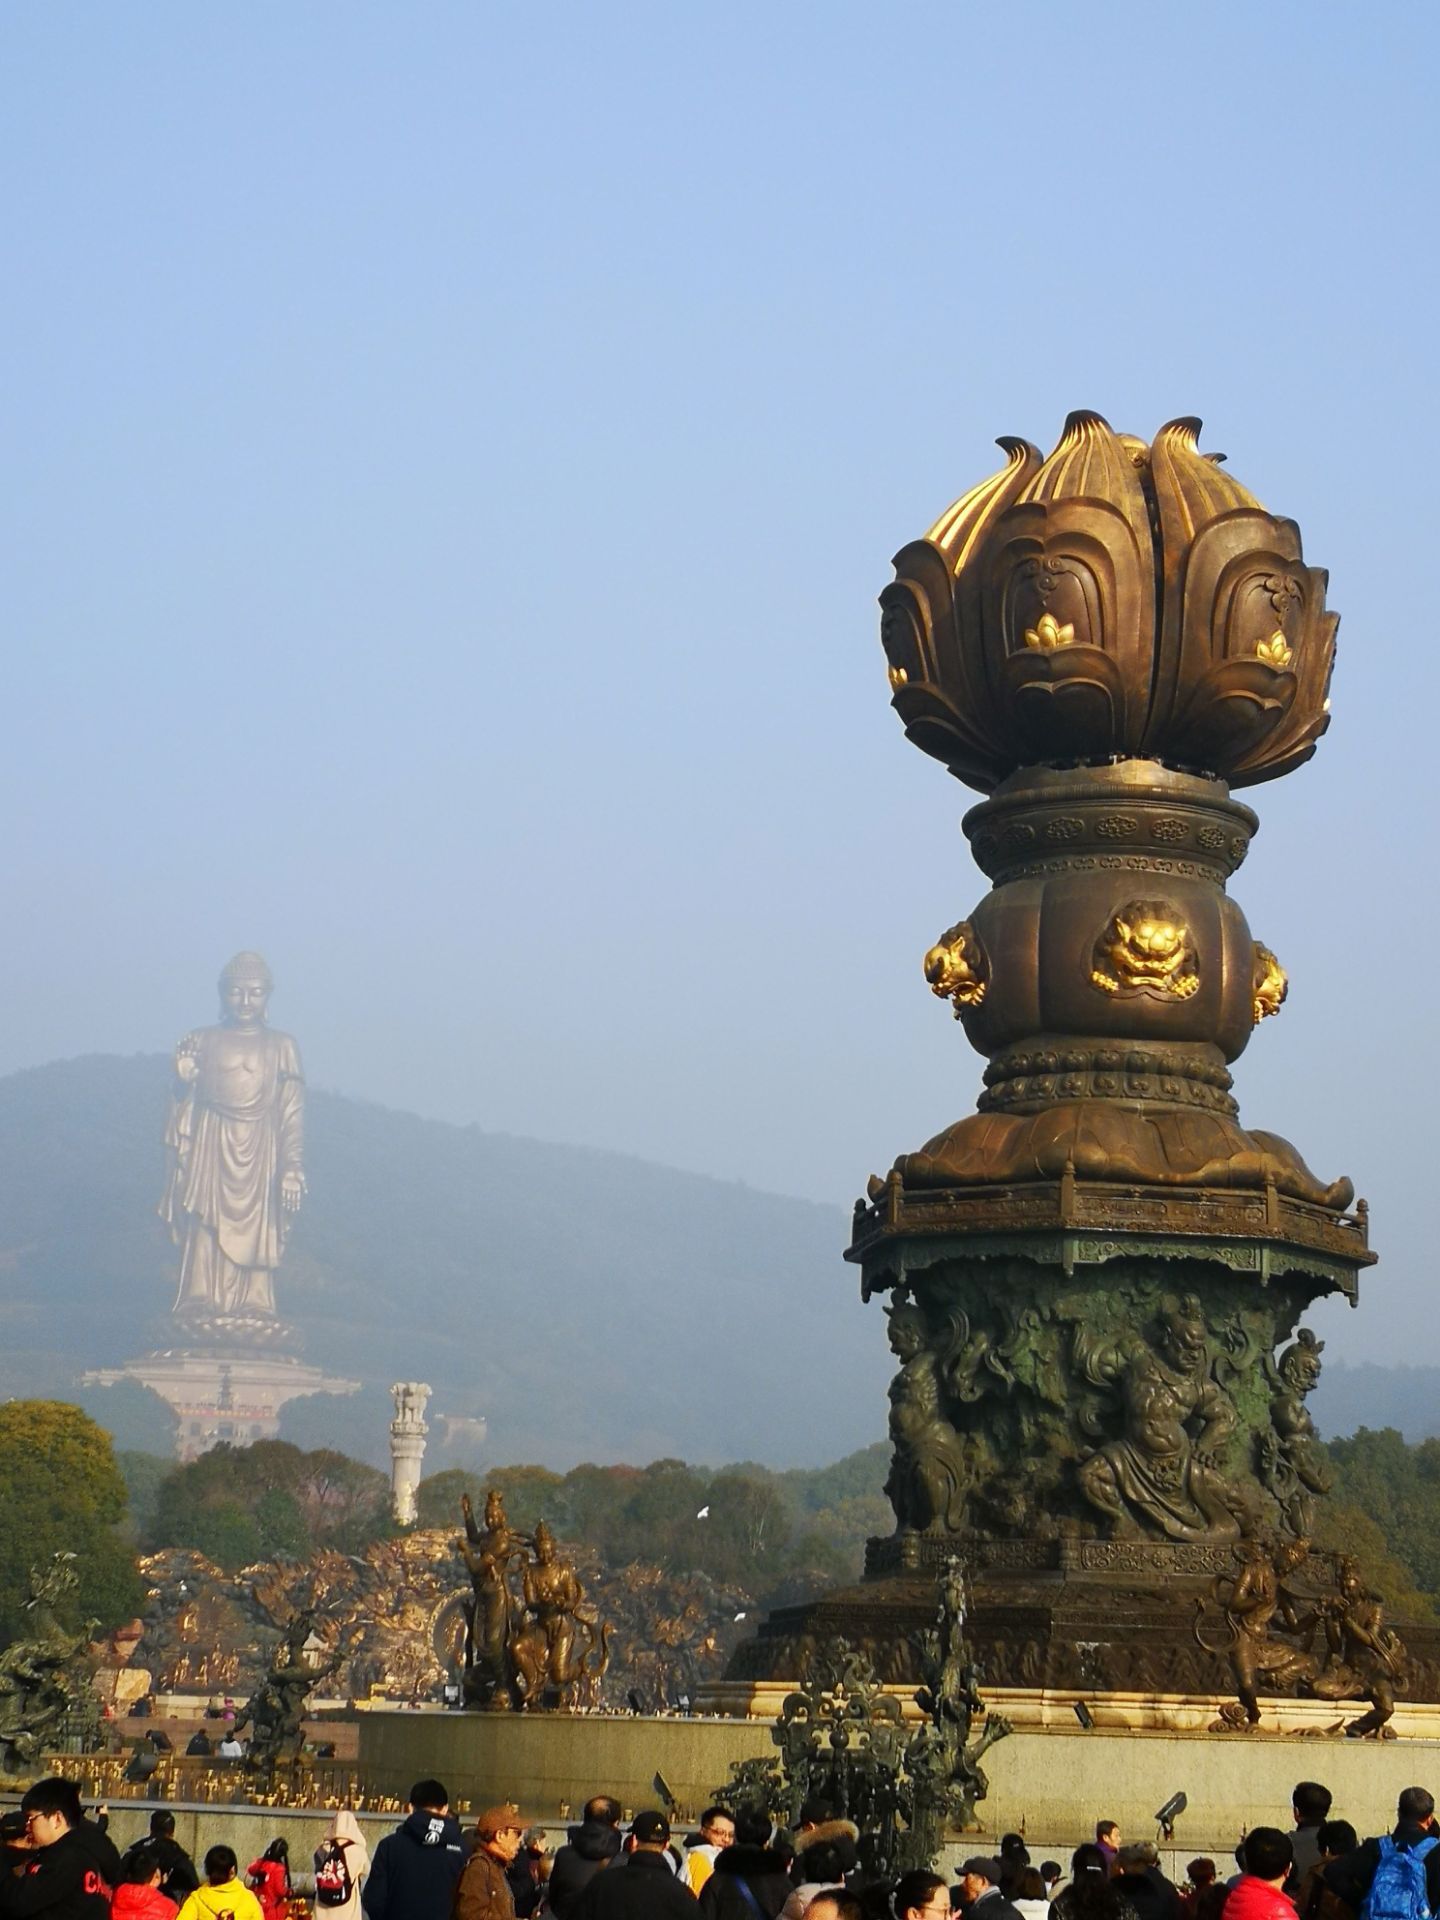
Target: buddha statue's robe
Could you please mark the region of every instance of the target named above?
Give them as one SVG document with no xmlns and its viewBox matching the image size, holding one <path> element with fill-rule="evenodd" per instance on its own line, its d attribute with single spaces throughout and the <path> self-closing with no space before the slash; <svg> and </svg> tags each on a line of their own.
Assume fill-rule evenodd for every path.
<svg viewBox="0 0 1440 1920">
<path fill-rule="evenodd" d="M 298 1049 L 292 1036 L 265 1028 L 221 1025 L 198 1030 L 183 1039 L 176 1051 L 177 1085 L 164 1138 L 172 1156 L 170 1177 L 160 1211 L 182 1253 L 176 1312 L 275 1317 L 274 1274 L 282 1256 L 287 1222 L 280 1186 L 286 1173 L 302 1175 L 304 1082 Z"/>
</svg>

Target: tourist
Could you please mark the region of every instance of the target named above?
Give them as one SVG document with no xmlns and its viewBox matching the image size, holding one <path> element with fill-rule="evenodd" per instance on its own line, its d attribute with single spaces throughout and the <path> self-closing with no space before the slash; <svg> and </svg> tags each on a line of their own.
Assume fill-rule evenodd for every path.
<svg viewBox="0 0 1440 1920">
<path fill-rule="evenodd" d="M 109 1911 L 111 1893 L 120 1880 L 119 1855 L 101 1830 L 84 1820 L 78 1786 L 60 1776 L 50 1776 L 32 1785 L 22 1797 L 20 1809 L 26 1820 L 27 1855 L 19 1872 L 0 1882 L 0 1914 L 24 1917 L 42 1914 L 54 1920 L 104 1920 Z"/>
<path fill-rule="evenodd" d="M 601 1872 L 592 1877 L 573 1909 L 575 1920 L 696 1920 L 698 1901 L 682 1876 L 677 1877 L 668 1860 L 671 1832 L 668 1818 L 660 1811 L 646 1810 L 636 1814 L 629 1834 L 634 1843 L 625 1869 Z"/>
<path fill-rule="evenodd" d="M 515 1920 L 515 1907 L 507 1875 L 519 1852 L 525 1827 L 514 1805 L 506 1803 L 483 1811 L 475 1823 L 476 1846 L 463 1870 L 454 1894 L 454 1920 Z"/>
<path fill-rule="evenodd" d="M 232 1728 L 227 1729 L 216 1750 L 217 1757 L 223 1761 L 236 1762 L 244 1758 L 244 1746 Z"/>
<path fill-rule="evenodd" d="M 1000 1888 L 1003 1896 L 1013 1902 L 1015 1884 L 1021 1872 L 1032 1863 L 1022 1835 L 1012 1832 L 1002 1836 L 998 1856 L 1001 1872 Z"/>
<path fill-rule="evenodd" d="M 928 1870 L 916 1869 L 903 1874 L 896 1884 L 890 1903 L 895 1920 L 948 1920 L 951 1912 L 950 1896 L 944 1878 Z M 832 1916 L 819 1906 L 821 1900 L 834 1901 L 837 1908 L 836 1920 L 843 1920 L 838 1911 L 841 1899 L 856 1897 L 828 1894 L 817 1897 L 817 1902 L 812 1904 L 813 1920 L 832 1920 Z"/>
<path fill-rule="evenodd" d="M 368 1920 L 449 1920 L 457 1883 L 465 1861 L 459 1824 L 449 1812 L 449 1791 L 437 1780 L 429 1778 L 414 1783 L 409 1794 L 410 1815 L 396 1830 L 379 1841 L 361 1897 L 361 1907 Z"/>
<path fill-rule="evenodd" d="M 1118 1869 L 1118 1856 L 1121 1843 L 1121 1835 L 1118 1823 L 1108 1818 L 1097 1821 L 1095 1828 L 1095 1844 L 1104 1856 L 1107 1873 L 1115 1873 Z"/>
<path fill-rule="evenodd" d="M 1189 1862 L 1186 1869 L 1186 1880 L 1179 1893 L 1182 1920 L 1200 1920 L 1201 1903 L 1205 1892 L 1215 1884 L 1218 1872 L 1216 1863 L 1211 1857 L 1201 1856 Z"/>
<path fill-rule="evenodd" d="M 141 1840 L 125 1852 L 121 1864 L 121 1880 L 115 1891 L 111 1907 L 112 1920 L 175 1920 L 178 1905 L 163 1892 L 163 1866 L 158 1847 L 153 1841 Z"/>
<path fill-rule="evenodd" d="M 1119 1882 L 1111 1876 L 1110 1865 L 1100 1844 L 1083 1843 L 1072 1856 L 1070 1882 L 1055 1895 L 1050 1910 L 1053 1920 L 1134 1920 L 1134 1912 Z"/>
<path fill-rule="evenodd" d="M 812 1825 L 796 1835 L 796 1850 L 790 1877 L 800 1880 L 788 1896 L 781 1913 L 781 1920 L 801 1920 L 818 1891 L 845 1886 L 849 1875 L 858 1869 L 859 1828 L 848 1820 L 831 1820 Z"/>
<path fill-rule="evenodd" d="M 531 1920 L 543 1901 L 552 1863 L 548 1848 L 548 1836 L 545 1829 L 536 1827 L 523 1834 L 520 1850 L 507 1872 L 517 1920 Z"/>
<path fill-rule="evenodd" d="M 0 1874 L 8 1876 L 23 1871 L 34 1845 L 29 1837 L 26 1817 L 17 1806 L 0 1814 Z"/>
<path fill-rule="evenodd" d="M 315 1901 L 317 1910 L 332 1920 L 359 1920 L 361 1905 L 361 1887 L 370 1870 L 369 1853 L 354 1813 L 348 1808 L 337 1812 L 314 1854 Z"/>
<path fill-rule="evenodd" d="M 1293 1846 L 1290 1836 L 1276 1828 L 1263 1826 L 1252 1829 L 1242 1844 L 1243 1875 L 1229 1893 L 1223 1910 L 1227 1920 L 1294 1920 L 1294 1908 L 1282 1889 L 1293 1868 Z"/>
<path fill-rule="evenodd" d="M 712 1806 L 703 1811 L 700 1820 L 700 1838 L 687 1850 L 686 1861 L 687 1884 L 697 1896 L 712 1873 L 718 1855 L 735 1842 L 735 1827 L 732 1815 L 724 1807 Z"/>
<path fill-rule="evenodd" d="M 1296 1784 L 1292 1796 L 1294 1831 L 1291 1835 L 1294 1863 L 1290 1884 L 1286 1889 L 1293 1897 L 1320 1857 L 1319 1831 L 1322 1825 L 1329 1817 L 1333 1799 L 1331 1791 L 1316 1781 L 1303 1781 Z"/>
<path fill-rule="evenodd" d="M 265 1920 L 284 1920 L 292 1892 L 288 1856 L 288 1844 L 284 1838 L 276 1837 L 259 1858 L 251 1863 L 247 1871 L 247 1884 L 259 1900 Z"/>
<path fill-rule="evenodd" d="M 621 1849 L 620 1825 L 622 1810 L 619 1801 L 609 1795 L 597 1795 L 586 1803 L 581 1824 L 568 1828 L 568 1844 L 559 1848 L 555 1854 L 548 1885 L 547 1905 L 556 1920 L 567 1920 L 571 1910 L 591 1878 L 618 1855 Z"/>
<path fill-rule="evenodd" d="M 175 1817 L 168 1809 L 156 1809 L 150 1816 L 148 1837 L 136 1843 L 130 1851 L 148 1845 L 155 1849 L 161 1861 L 162 1875 L 159 1885 L 161 1893 L 178 1906 L 199 1884 L 199 1875 L 190 1856 L 175 1839 Z"/>
<path fill-rule="evenodd" d="M 1048 1920 L 1049 1902 L 1043 1878 L 1039 1870 L 1029 1864 L 1020 1868 L 1013 1881 L 1010 1902 L 1022 1920 Z"/>
<path fill-rule="evenodd" d="M 963 1913 L 976 1915 L 977 1920 L 1019 1920 L 1016 1910 L 1000 1891 L 1001 1865 L 997 1858 L 977 1854 L 966 1860 L 961 1868 L 958 1883 L 952 1891 L 952 1900 Z"/>
<path fill-rule="evenodd" d="M 753 1806 L 738 1809 L 735 1816 L 736 1843 L 720 1853 L 700 1896 L 700 1908 L 705 1920 L 776 1920 L 790 1893 L 789 1860 L 785 1851 L 772 1843 L 773 1824 L 767 1811 Z"/>
<path fill-rule="evenodd" d="M 797 1885 L 805 1876 L 799 1860 L 800 1854 L 808 1844 L 810 1836 L 819 1829 L 830 1825 L 836 1818 L 835 1808 L 829 1800 L 814 1794 L 803 1801 L 792 1830 L 794 1852 L 791 1863 L 792 1877 Z"/>
<path fill-rule="evenodd" d="M 189 1757 L 213 1757 L 215 1748 L 202 1725 L 192 1735 L 185 1748 L 185 1754 Z"/>
<path fill-rule="evenodd" d="M 1331 1863 L 1354 1852 L 1359 1844 L 1355 1828 L 1350 1822 L 1336 1819 L 1323 1822 L 1319 1832 L 1320 1856 L 1305 1877 L 1295 1898 L 1299 1920 L 1346 1920 L 1350 1910 L 1326 1884 L 1325 1873 Z"/>
<path fill-rule="evenodd" d="M 1157 1848 L 1150 1842 L 1132 1842 L 1122 1845 L 1118 1854 L 1119 1888 L 1134 1910 L 1138 1920 L 1180 1920 L 1180 1904 L 1178 1890 L 1159 1869 Z"/>
<path fill-rule="evenodd" d="M 257 1896 L 239 1880 L 237 1856 L 229 1846 L 217 1845 L 209 1849 L 204 1858 L 205 1882 L 187 1897 L 179 1912 L 179 1920 L 264 1920 Z"/>
<path fill-rule="evenodd" d="M 1426 1901 L 1430 1914 L 1440 1913 L 1440 1838 L 1435 1830 L 1435 1800 L 1429 1791 L 1419 1786 L 1403 1789 L 1398 1798 L 1396 1823 L 1386 1845 L 1386 1838 L 1371 1837 L 1349 1854 L 1336 1859 L 1325 1868 L 1325 1884 L 1354 1912 L 1358 1914 L 1383 1866 L 1385 1883 L 1394 1882 L 1405 1870 L 1394 1866 L 1394 1854 L 1414 1852 L 1424 1863 Z"/>
<path fill-rule="evenodd" d="M 1060 1863 L 1053 1860 L 1044 1860 L 1039 1869 L 1046 1892 L 1047 1899 L 1053 1899 L 1056 1889 L 1063 1876 Z"/>
</svg>

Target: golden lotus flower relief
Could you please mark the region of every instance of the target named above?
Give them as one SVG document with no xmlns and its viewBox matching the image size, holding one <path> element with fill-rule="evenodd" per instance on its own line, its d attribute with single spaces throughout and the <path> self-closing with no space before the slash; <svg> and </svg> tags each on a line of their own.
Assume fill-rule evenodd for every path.
<svg viewBox="0 0 1440 1920">
<path fill-rule="evenodd" d="M 1257 941 L 1254 946 L 1253 997 L 1253 1022 L 1257 1025 L 1263 1017 L 1277 1015 L 1288 993 L 1288 976 L 1273 952 Z"/>
<path fill-rule="evenodd" d="M 1166 901 L 1133 901 L 1114 915 L 1097 942 L 1092 962 L 1091 983 L 1106 993 L 1146 991 L 1167 997 L 1189 999 L 1199 988 L 1195 945 L 1189 928 L 1177 910 Z"/>
<path fill-rule="evenodd" d="M 955 1018 L 960 1018 L 965 1007 L 978 1007 L 986 996 L 990 974 L 989 960 L 969 922 L 960 922 L 948 929 L 926 954 L 923 963 L 925 977 L 937 997 L 952 1000 Z"/>
<path fill-rule="evenodd" d="M 1035 628 L 1026 630 L 1023 637 L 1026 646 L 1044 651 L 1051 651 L 1074 644 L 1075 632 L 1073 623 L 1059 624 L 1051 613 L 1047 612 L 1039 618 Z"/>
<path fill-rule="evenodd" d="M 1293 658 L 1293 650 L 1287 642 L 1283 630 L 1277 629 L 1269 638 L 1258 642 L 1256 650 L 1257 658 L 1266 664 L 1278 669 L 1288 668 Z"/>
</svg>

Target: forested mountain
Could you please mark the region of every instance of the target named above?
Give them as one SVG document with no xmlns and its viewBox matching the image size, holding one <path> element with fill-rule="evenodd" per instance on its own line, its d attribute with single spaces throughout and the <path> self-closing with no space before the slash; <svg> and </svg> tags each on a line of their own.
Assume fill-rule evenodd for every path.
<svg viewBox="0 0 1440 1920">
<path fill-rule="evenodd" d="M 303 1330 L 308 1360 L 382 1390 L 394 1378 L 425 1378 L 437 1389 L 431 1412 L 486 1416 L 490 1457 L 567 1466 L 584 1459 L 760 1459 L 777 1466 L 828 1461 L 883 1436 L 889 1359 L 879 1308 L 861 1308 L 854 1271 L 840 1260 L 849 1227 L 844 1212 L 604 1152 L 557 1146 L 432 1121 L 312 1090 L 307 1113 L 309 1195 L 281 1275 L 280 1310 Z M 62 1393 L 83 1369 L 115 1363 L 175 1339 L 168 1318 L 176 1259 L 154 1209 L 163 1184 L 168 1059 L 158 1056 L 78 1058 L 0 1079 L 0 1284 L 5 1305 L 0 1392 Z"/>
</svg>

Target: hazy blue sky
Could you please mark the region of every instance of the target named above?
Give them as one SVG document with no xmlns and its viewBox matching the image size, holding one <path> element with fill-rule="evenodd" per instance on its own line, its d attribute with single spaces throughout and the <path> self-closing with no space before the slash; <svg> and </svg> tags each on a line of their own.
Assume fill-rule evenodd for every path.
<svg viewBox="0 0 1440 1920">
<path fill-rule="evenodd" d="M 995 463 L 999 432 L 1052 443 L 1069 408 L 1092 405 L 1132 432 L 1191 411 L 1265 504 L 1297 517 L 1343 617 L 1333 732 L 1300 775 L 1251 794 L 1264 830 L 1234 890 L 1294 982 L 1240 1070 L 1244 1117 L 1294 1137 L 1318 1172 L 1354 1174 L 1387 1261 L 1348 1332 L 1358 1354 L 1432 1358 L 1431 1285 L 1437 491 L 1435 10 L 1411 5 L 627 6 L 54 4 L 0 13 L 6 477 L 6 973 L 0 1071 L 85 1051 L 156 1050 L 213 1013 L 213 977 L 236 946 L 260 946 L 280 978 L 272 1018 L 299 1035 L 314 1082 L 449 1119 L 592 1144 L 836 1202 L 972 1104 L 980 1065 L 919 975 L 923 948 L 984 891 L 956 827 L 971 796 L 905 742 L 888 702 L 874 603 L 894 551 Z"/>
</svg>

